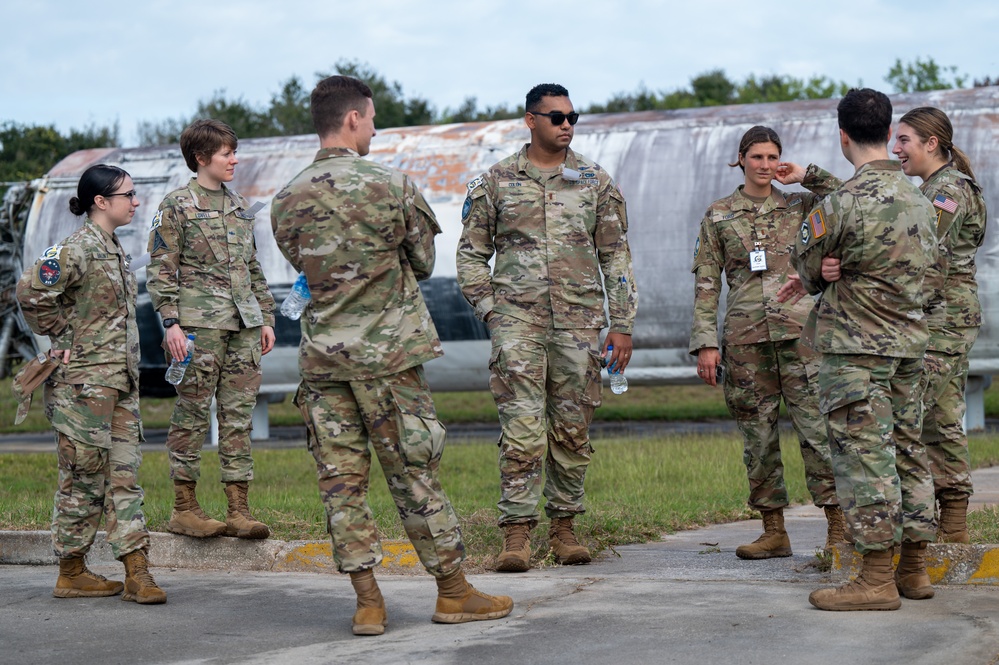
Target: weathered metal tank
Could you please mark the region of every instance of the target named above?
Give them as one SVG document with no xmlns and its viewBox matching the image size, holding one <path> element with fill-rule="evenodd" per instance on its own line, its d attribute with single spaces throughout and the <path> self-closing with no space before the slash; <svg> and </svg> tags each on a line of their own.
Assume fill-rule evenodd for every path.
<svg viewBox="0 0 999 665">
<path fill-rule="evenodd" d="M 630 236 L 640 300 L 634 339 L 637 351 L 627 373 L 632 383 L 695 382 L 694 359 L 686 353 L 692 315 L 693 279 L 689 271 L 700 220 L 710 202 L 731 192 L 743 181 L 740 169 L 727 166 L 735 157 L 740 137 L 751 125 L 773 126 L 783 140 L 785 159 L 805 164 L 815 162 L 845 178 L 854 171 L 839 151 L 835 99 L 666 111 L 580 116 L 572 148 L 597 161 L 615 177 L 628 201 Z M 460 217 L 466 182 L 523 145 L 530 138 L 522 120 L 386 129 L 373 140 L 370 158 L 405 171 L 415 179 L 436 212 L 444 233 L 437 239 L 437 269 L 423 289 L 445 346 L 446 356 L 427 365 L 431 386 L 438 390 L 486 388 L 488 347 L 485 331 L 462 298 L 455 282 L 455 252 L 461 228 Z M 26 190 L 33 198 L 24 231 L 23 258 L 28 264 L 46 248 L 69 234 L 80 222 L 67 211 L 80 173 L 91 164 L 105 162 L 119 165 L 131 173 L 142 204 L 132 224 L 117 231 L 125 248 L 135 257 L 145 252 L 149 223 L 161 198 L 191 177 L 176 145 L 151 148 L 87 150 L 71 154 Z M 893 96 L 896 118 L 912 107 L 930 105 L 946 110 L 955 127 L 955 143 L 968 154 L 992 212 L 999 210 L 999 87 L 988 87 Z M 241 140 L 234 187 L 251 201 L 269 202 L 276 192 L 313 159 L 319 143 L 315 136 Z M 990 225 L 978 262 L 985 322 L 972 356 L 971 374 L 984 376 L 999 372 L 999 244 L 995 224 Z M 264 391 L 286 392 L 297 383 L 296 353 L 298 325 L 279 316 L 279 347 L 264 360 Z M 268 205 L 256 217 L 257 256 L 279 303 L 295 276 L 272 240 Z M 164 392 L 160 325 L 145 296 L 141 316 L 144 392 Z M 15 352 L 28 346 L 16 334 L 7 347 Z"/>
</svg>

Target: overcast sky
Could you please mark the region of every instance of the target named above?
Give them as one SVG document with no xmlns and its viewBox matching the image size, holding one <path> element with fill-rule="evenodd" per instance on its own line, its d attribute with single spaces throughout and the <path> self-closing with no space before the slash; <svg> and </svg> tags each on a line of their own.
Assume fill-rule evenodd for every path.
<svg viewBox="0 0 999 665">
<path fill-rule="evenodd" d="M 801 78 L 820 75 L 890 91 L 883 78 L 898 57 L 905 62 L 929 57 L 972 78 L 999 77 L 999 4 L 994 0 L 932 1 L 842 0 L 837 3 L 749 2 L 730 0 L 666 1 L 500 0 L 485 2 L 364 0 L 352 2 L 291 0 L 91 2 L 76 0 L 27 0 L 3 4 L 0 54 L 0 120 L 29 124 L 54 124 L 61 130 L 118 121 L 125 145 L 135 144 L 137 123 L 191 115 L 198 101 L 221 89 L 254 104 L 265 105 L 286 79 L 297 74 L 310 89 L 317 71 L 329 71 L 341 57 L 368 63 L 388 80 L 401 82 L 406 96 L 423 96 L 439 109 L 458 106 L 466 96 L 477 96 L 480 105 L 519 104 L 534 83 L 555 81 L 566 85 L 577 108 L 644 85 L 656 91 L 685 87 L 694 75 L 720 67 L 735 81 L 749 75 L 786 74 Z"/>
</svg>

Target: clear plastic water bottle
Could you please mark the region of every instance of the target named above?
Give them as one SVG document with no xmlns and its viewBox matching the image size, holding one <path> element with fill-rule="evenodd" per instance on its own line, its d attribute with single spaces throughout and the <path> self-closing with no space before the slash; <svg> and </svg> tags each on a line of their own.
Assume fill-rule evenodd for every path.
<svg viewBox="0 0 999 665">
<path fill-rule="evenodd" d="M 171 363 L 165 375 L 166 381 L 172 385 L 179 385 L 182 381 L 186 371 L 193 357 L 196 336 L 193 334 L 188 334 L 186 345 L 187 351 L 186 356 L 181 360 L 174 358 Z"/>
<path fill-rule="evenodd" d="M 281 305 L 280 313 L 291 320 L 298 320 L 311 299 L 311 293 L 304 273 L 300 273 L 289 294 Z"/>
<path fill-rule="evenodd" d="M 622 394 L 628 390 L 628 382 L 624 374 L 615 369 L 613 370 L 608 366 L 608 374 L 610 382 L 611 391 L 615 394 Z M 613 345 L 608 345 L 607 350 L 608 358 L 610 356 L 613 350 Z"/>
</svg>

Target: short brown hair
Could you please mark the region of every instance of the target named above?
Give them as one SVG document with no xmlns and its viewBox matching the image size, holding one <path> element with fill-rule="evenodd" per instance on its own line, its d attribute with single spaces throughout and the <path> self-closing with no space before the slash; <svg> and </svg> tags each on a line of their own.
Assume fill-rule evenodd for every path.
<svg viewBox="0 0 999 665">
<path fill-rule="evenodd" d="M 363 82 L 353 77 L 337 75 L 320 80 L 311 94 L 311 111 L 314 127 L 320 138 L 339 132 L 347 114 L 352 110 L 356 110 L 363 116 L 367 109 L 366 100 L 374 97 L 371 89 Z"/>
<path fill-rule="evenodd" d="M 180 147 L 188 168 L 193 172 L 197 173 L 199 165 L 198 158 L 200 157 L 208 161 L 224 146 L 236 150 L 238 141 L 236 134 L 228 125 L 221 121 L 213 119 L 202 119 L 192 122 L 180 135 Z"/>
<path fill-rule="evenodd" d="M 779 155 L 782 153 L 782 144 L 779 136 L 773 129 L 763 126 L 754 126 L 745 133 L 741 139 L 738 154 L 739 158 L 744 158 L 752 146 L 761 143 L 773 143 L 777 147 Z M 745 168 L 737 157 L 735 162 L 728 165 L 734 167 L 739 166 L 745 173 Z"/>
</svg>

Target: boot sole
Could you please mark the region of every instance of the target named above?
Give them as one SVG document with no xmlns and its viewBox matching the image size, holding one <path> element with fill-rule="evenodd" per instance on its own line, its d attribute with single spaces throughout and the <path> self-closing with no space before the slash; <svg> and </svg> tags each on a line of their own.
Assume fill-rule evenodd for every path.
<svg viewBox="0 0 999 665">
<path fill-rule="evenodd" d="M 556 563 L 563 565 L 580 565 L 589 564 L 592 559 L 590 555 L 576 555 L 561 559 L 557 557 L 555 559 Z"/>
<path fill-rule="evenodd" d="M 98 590 L 90 591 L 75 589 L 54 589 L 53 596 L 57 598 L 99 597 L 109 597 L 122 593 L 123 589 L 103 591 Z"/>
<path fill-rule="evenodd" d="M 505 617 L 510 614 L 513 608 L 512 607 L 505 610 L 481 614 L 471 613 L 435 613 L 432 617 L 433 622 L 440 623 L 455 624 L 483 620 L 492 620 Z"/>
<path fill-rule="evenodd" d="M 933 598 L 935 594 L 933 587 L 924 588 L 909 589 L 896 585 L 899 594 L 907 599 L 916 600 L 921 600 Z"/>
<path fill-rule="evenodd" d="M 166 595 L 141 598 L 138 594 L 127 593 L 128 592 L 122 594 L 122 601 L 128 601 L 135 602 L 139 604 L 161 604 L 166 603 Z"/>
<path fill-rule="evenodd" d="M 197 538 L 210 538 L 225 535 L 226 531 L 226 527 L 223 524 L 223 527 L 214 531 L 199 531 L 176 526 L 168 523 L 167 530 L 172 533 Z"/>
<path fill-rule="evenodd" d="M 818 609 L 826 611 L 887 611 L 896 610 L 901 607 L 901 600 L 889 601 L 881 603 L 875 603 L 862 605 L 846 606 L 842 607 L 838 606 L 823 606 L 814 602 L 812 598 L 809 598 L 809 603 Z"/>
<path fill-rule="evenodd" d="M 737 549 L 736 554 L 738 558 L 746 560 L 758 560 L 763 559 L 788 557 L 792 556 L 792 550 L 789 548 L 780 548 L 780 549 L 757 553 L 740 553 Z"/>
<path fill-rule="evenodd" d="M 356 636 L 376 636 L 384 634 L 387 622 L 382 624 L 352 624 L 352 634 Z"/>
<path fill-rule="evenodd" d="M 222 535 L 229 537 L 233 537 L 252 540 L 265 539 L 269 537 L 270 533 L 268 527 L 250 529 L 241 531 L 235 528 L 226 527 Z"/>
<path fill-rule="evenodd" d="M 497 564 L 496 570 L 499 572 L 527 572 L 530 568 L 530 564 L 520 561 L 510 561 Z"/>
</svg>

